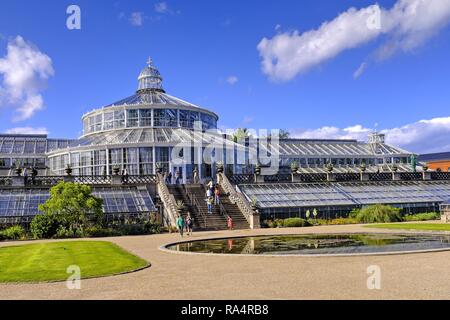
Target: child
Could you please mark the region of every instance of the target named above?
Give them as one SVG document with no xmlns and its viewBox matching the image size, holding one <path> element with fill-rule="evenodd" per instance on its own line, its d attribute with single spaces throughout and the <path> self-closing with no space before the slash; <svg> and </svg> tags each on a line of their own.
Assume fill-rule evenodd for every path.
<svg viewBox="0 0 450 320">
<path fill-rule="evenodd" d="M 219 205 L 220 201 L 220 190 L 218 185 L 216 185 L 214 192 L 214 203 L 215 205 Z"/>
<path fill-rule="evenodd" d="M 233 230 L 233 221 L 231 216 L 228 216 L 227 220 L 227 224 L 228 228 L 230 231 Z"/>
<path fill-rule="evenodd" d="M 212 213 L 213 198 L 212 197 L 208 197 L 207 199 L 208 213 L 208 214 L 212 214 Z"/>
</svg>

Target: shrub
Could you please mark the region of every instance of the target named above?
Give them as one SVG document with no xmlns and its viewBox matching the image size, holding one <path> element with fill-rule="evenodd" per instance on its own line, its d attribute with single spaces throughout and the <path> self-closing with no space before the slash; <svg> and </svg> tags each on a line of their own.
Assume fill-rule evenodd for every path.
<svg viewBox="0 0 450 320">
<path fill-rule="evenodd" d="M 283 227 L 302 227 L 309 226 L 310 224 L 307 220 L 300 218 L 288 218 L 283 221 Z"/>
<path fill-rule="evenodd" d="M 428 213 L 421 213 L 417 214 L 409 215 L 404 216 L 404 221 L 419 221 L 436 220 L 440 219 L 440 213 L 434 212 L 430 212 Z"/>
<path fill-rule="evenodd" d="M 356 208 L 355 208 L 349 213 L 348 217 L 351 218 L 357 219 L 356 218 L 360 211 L 360 209 Z"/>
<path fill-rule="evenodd" d="M 69 238 L 79 238 L 84 236 L 85 235 L 82 229 L 73 229 L 72 227 L 68 227 L 68 228 L 61 225 L 60 225 L 57 230 L 56 235 L 55 233 L 54 238 L 60 238 L 58 239 Z"/>
<path fill-rule="evenodd" d="M 30 230 L 33 237 L 38 239 L 47 238 L 52 238 L 57 234 L 59 226 L 61 225 L 60 217 L 56 215 L 52 214 L 41 214 L 34 217 L 30 225 Z"/>
<path fill-rule="evenodd" d="M 395 222 L 399 222 L 403 220 L 400 214 L 400 209 L 385 205 L 378 204 L 372 205 L 361 209 L 356 213 L 355 218 L 358 222 L 367 223 L 374 223 Z"/>
<path fill-rule="evenodd" d="M 99 226 L 93 226 L 88 228 L 84 231 L 85 236 L 92 237 L 107 237 L 127 235 L 141 235 L 161 233 L 162 228 L 159 224 L 152 222 L 148 221 L 148 222 L 138 224 L 134 224 L 116 225 L 118 226 L 104 228 Z"/>
<path fill-rule="evenodd" d="M 26 233 L 23 227 L 21 226 L 13 226 L 1 231 L 0 232 L 0 240 L 20 240 L 25 238 L 26 237 Z"/>
<path fill-rule="evenodd" d="M 85 235 L 89 237 L 104 237 L 121 236 L 122 234 L 119 230 L 111 228 L 104 228 L 97 226 L 92 226 L 94 227 L 87 228 L 85 231 Z"/>
</svg>

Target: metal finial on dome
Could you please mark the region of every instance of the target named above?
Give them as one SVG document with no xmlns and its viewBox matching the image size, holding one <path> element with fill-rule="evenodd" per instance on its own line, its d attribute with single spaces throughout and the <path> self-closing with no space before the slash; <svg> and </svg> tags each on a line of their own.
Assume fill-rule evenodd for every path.
<svg viewBox="0 0 450 320">
<path fill-rule="evenodd" d="M 138 92 L 146 91 L 149 90 L 164 91 L 162 87 L 162 78 L 157 68 L 153 65 L 153 61 L 150 56 L 147 61 L 147 65 L 141 72 L 138 78 L 139 85 L 138 88 Z"/>
</svg>

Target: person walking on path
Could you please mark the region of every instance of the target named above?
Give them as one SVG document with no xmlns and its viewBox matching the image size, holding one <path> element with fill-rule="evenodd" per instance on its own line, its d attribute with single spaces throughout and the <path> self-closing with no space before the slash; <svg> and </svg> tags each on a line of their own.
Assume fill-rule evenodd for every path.
<svg viewBox="0 0 450 320">
<path fill-rule="evenodd" d="M 190 213 L 189 212 L 186 218 L 186 230 L 188 235 L 192 236 L 193 229 L 193 225 L 194 223 L 193 218 L 192 218 Z"/>
<path fill-rule="evenodd" d="M 230 231 L 233 230 L 233 220 L 231 216 L 228 216 L 227 219 L 227 226 Z"/>
<path fill-rule="evenodd" d="M 219 205 L 220 203 L 220 192 L 219 185 L 216 185 L 214 192 L 214 203 L 215 205 Z"/>
<path fill-rule="evenodd" d="M 24 180 L 24 184 L 27 185 L 28 179 L 28 171 L 26 167 L 25 166 L 23 173 Z"/>
<path fill-rule="evenodd" d="M 185 226 L 185 221 L 183 216 L 182 215 L 178 215 L 180 216 L 177 219 L 176 224 L 179 230 L 181 237 L 183 237 L 183 233 Z"/>
<path fill-rule="evenodd" d="M 208 214 L 212 214 L 213 199 L 212 197 L 208 197 L 207 200 Z"/>
</svg>

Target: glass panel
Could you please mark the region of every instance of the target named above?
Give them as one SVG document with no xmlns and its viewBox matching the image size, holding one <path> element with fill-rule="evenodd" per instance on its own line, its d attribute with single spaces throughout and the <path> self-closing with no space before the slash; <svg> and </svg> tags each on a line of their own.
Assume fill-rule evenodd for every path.
<svg viewBox="0 0 450 320">
<path fill-rule="evenodd" d="M 140 109 L 139 112 L 140 119 L 140 123 L 139 126 L 144 127 L 151 126 L 151 109 Z"/>
<path fill-rule="evenodd" d="M 127 127 L 137 127 L 139 122 L 139 110 L 127 110 Z"/>
<path fill-rule="evenodd" d="M 120 110 L 118 111 L 114 111 L 114 128 L 121 128 L 125 127 L 125 112 L 124 110 Z"/>
</svg>

